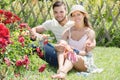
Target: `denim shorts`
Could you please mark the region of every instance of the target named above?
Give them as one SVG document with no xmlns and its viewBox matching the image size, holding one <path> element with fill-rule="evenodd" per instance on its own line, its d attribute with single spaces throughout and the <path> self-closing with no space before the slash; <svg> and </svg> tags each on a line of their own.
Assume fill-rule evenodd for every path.
<svg viewBox="0 0 120 80">
<path fill-rule="evenodd" d="M 46 62 L 52 66 L 58 66 L 57 53 L 54 47 L 54 46 L 49 43 L 45 45 L 44 46 L 44 57 Z"/>
</svg>

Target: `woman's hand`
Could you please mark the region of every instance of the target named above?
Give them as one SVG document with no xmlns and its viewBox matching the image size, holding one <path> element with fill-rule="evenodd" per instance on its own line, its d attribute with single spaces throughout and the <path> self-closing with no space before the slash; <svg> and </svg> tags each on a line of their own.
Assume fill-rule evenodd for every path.
<svg viewBox="0 0 120 80">
<path fill-rule="evenodd" d="M 56 44 L 55 47 L 56 51 L 60 52 L 64 52 L 65 50 L 65 46 L 63 44 L 59 43 L 60 44 Z"/>
<path fill-rule="evenodd" d="M 86 50 L 84 51 L 89 52 L 95 47 L 95 43 L 90 41 L 91 40 L 87 40 L 86 43 Z"/>
</svg>

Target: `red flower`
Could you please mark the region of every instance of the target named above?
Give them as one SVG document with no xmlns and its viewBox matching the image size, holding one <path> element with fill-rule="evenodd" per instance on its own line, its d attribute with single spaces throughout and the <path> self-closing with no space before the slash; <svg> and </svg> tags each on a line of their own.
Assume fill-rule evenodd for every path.
<svg viewBox="0 0 120 80">
<path fill-rule="evenodd" d="M 23 36 L 21 34 L 18 39 L 18 40 L 20 43 L 24 43 L 24 39 L 25 40 Z"/>
<path fill-rule="evenodd" d="M 21 46 L 24 47 L 24 43 L 21 43 Z"/>
<path fill-rule="evenodd" d="M 25 65 L 25 66 L 28 70 L 28 65 L 30 62 L 27 55 L 26 54 L 22 60 L 17 60 L 16 62 L 16 66 L 21 66 Z"/>
<path fill-rule="evenodd" d="M 45 39 L 44 44 L 44 45 L 48 44 L 48 39 Z"/>
<path fill-rule="evenodd" d="M 43 72 L 45 70 L 46 66 L 46 64 L 43 64 L 41 67 L 40 65 L 39 72 Z"/>
<path fill-rule="evenodd" d="M 44 55 L 42 51 L 39 47 L 38 47 L 36 48 L 37 54 L 41 59 Z"/>
<path fill-rule="evenodd" d="M 24 65 L 28 65 L 30 62 L 27 55 L 25 55 L 23 61 L 22 61 Z"/>
<path fill-rule="evenodd" d="M 5 19 L 7 20 L 3 21 L 4 24 L 8 24 L 12 23 L 12 20 L 10 19 Z"/>
<path fill-rule="evenodd" d="M 0 39 L 2 37 L 9 38 L 10 33 L 8 28 L 6 28 L 6 26 L 2 23 L 0 23 Z"/>
<path fill-rule="evenodd" d="M 9 44 L 10 40 L 10 33 L 8 28 L 6 28 L 6 26 L 2 23 L 0 23 L 0 48 L 2 48 L 0 52 L 4 52 L 7 45 Z"/>
<path fill-rule="evenodd" d="M 23 36 L 21 34 L 18 38 L 18 40 L 21 44 L 22 47 L 24 47 L 24 42 L 25 40 Z"/>
<path fill-rule="evenodd" d="M 4 14 L 6 18 L 10 18 L 14 15 L 9 11 L 5 11 Z"/>
<path fill-rule="evenodd" d="M 2 23 L 7 24 L 13 23 L 21 20 L 20 19 L 17 15 L 16 15 L 9 11 L 1 10 L 0 8 L 0 15 L 4 16 L 3 17 L 3 19 L 1 19 L 0 20 L 2 20 Z"/>
<path fill-rule="evenodd" d="M 23 66 L 24 64 L 27 70 L 28 68 L 28 64 L 30 64 L 30 62 L 27 55 L 25 55 L 23 61 L 22 59 Z"/>
<path fill-rule="evenodd" d="M 17 15 L 13 15 L 13 16 L 15 20 L 16 21 L 20 21 L 21 20 Z"/>
<path fill-rule="evenodd" d="M 40 53 L 37 53 L 40 58 L 43 58 L 44 55 L 43 52 L 38 52 Z"/>
<path fill-rule="evenodd" d="M 2 48 L 2 50 L 0 50 L 0 52 L 4 53 L 6 50 L 6 48 Z"/>
<path fill-rule="evenodd" d="M 22 66 L 23 65 L 22 60 L 17 60 L 16 62 L 16 66 Z"/>
<path fill-rule="evenodd" d="M 10 60 L 8 58 L 4 58 L 4 60 L 8 67 L 9 65 L 10 67 L 11 63 Z"/>
<path fill-rule="evenodd" d="M 4 12 L 4 10 L 0 9 L 0 14 L 3 14 Z"/>
<path fill-rule="evenodd" d="M 21 23 L 20 26 L 21 30 L 23 28 L 25 28 L 29 25 L 26 23 Z"/>
<path fill-rule="evenodd" d="M 38 46 L 36 49 L 37 53 L 41 52 L 41 50 Z"/>
<path fill-rule="evenodd" d="M 0 38 L 0 48 L 5 48 L 7 45 L 7 40 L 3 38 Z"/>
</svg>

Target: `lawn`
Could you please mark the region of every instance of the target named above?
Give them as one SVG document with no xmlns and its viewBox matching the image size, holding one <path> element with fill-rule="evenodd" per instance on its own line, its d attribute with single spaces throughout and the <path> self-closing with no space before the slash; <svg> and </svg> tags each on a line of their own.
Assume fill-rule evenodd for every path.
<svg viewBox="0 0 120 80">
<path fill-rule="evenodd" d="M 86 77 L 81 75 L 77 75 L 77 71 L 73 70 L 69 72 L 67 76 L 67 80 L 120 80 L 120 57 L 119 59 L 120 55 L 120 48 L 111 47 L 105 48 L 107 47 L 96 47 L 93 51 L 94 55 L 95 63 L 99 68 L 103 68 L 105 70 L 101 73 L 99 73 L 91 74 Z M 29 67 L 31 67 L 31 69 L 30 70 L 26 70 L 22 71 L 21 75 L 17 77 L 15 77 L 13 72 L 11 71 L 15 68 L 9 67 L 7 68 L 7 72 L 3 75 L 7 76 L 2 80 L 52 80 L 50 76 L 54 74 L 55 74 L 55 73 L 57 69 L 57 68 L 50 66 L 45 62 L 38 57 L 38 56 L 34 54 L 34 55 L 29 56 L 31 59 L 31 63 Z M 40 73 L 37 68 L 42 64 L 47 64 L 47 66 L 44 72 Z M 35 65 L 33 68 L 32 65 Z M 4 72 L 4 71 L 5 70 L 1 71 Z"/>
</svg>

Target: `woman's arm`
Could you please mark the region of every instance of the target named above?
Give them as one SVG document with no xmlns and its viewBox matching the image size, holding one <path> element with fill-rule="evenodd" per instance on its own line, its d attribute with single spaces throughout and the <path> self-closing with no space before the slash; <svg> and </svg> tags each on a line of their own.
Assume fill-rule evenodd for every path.
<svg viewBox="0 0 120 80">
<path fill-rule="evenodd" d="M 88 34 L 87 32 L 88 38 L 85 45 L 84 49 L 79 52 L 80 57 L 81 56 L 83 56 L 87 55 L 88 51 L 89 52 L 96 46 L 95 33 L 93 30 L 89 30 Z"/>
<path fill-rule="evenodd" d="M 90 52 L 93 48 L 95 48 L 96 45 L 95 34 L 94 30 L 90 30 L 88 33 L 88 38 L 86 42 L 85 49 L 86 52 Z"/>
</svg>

